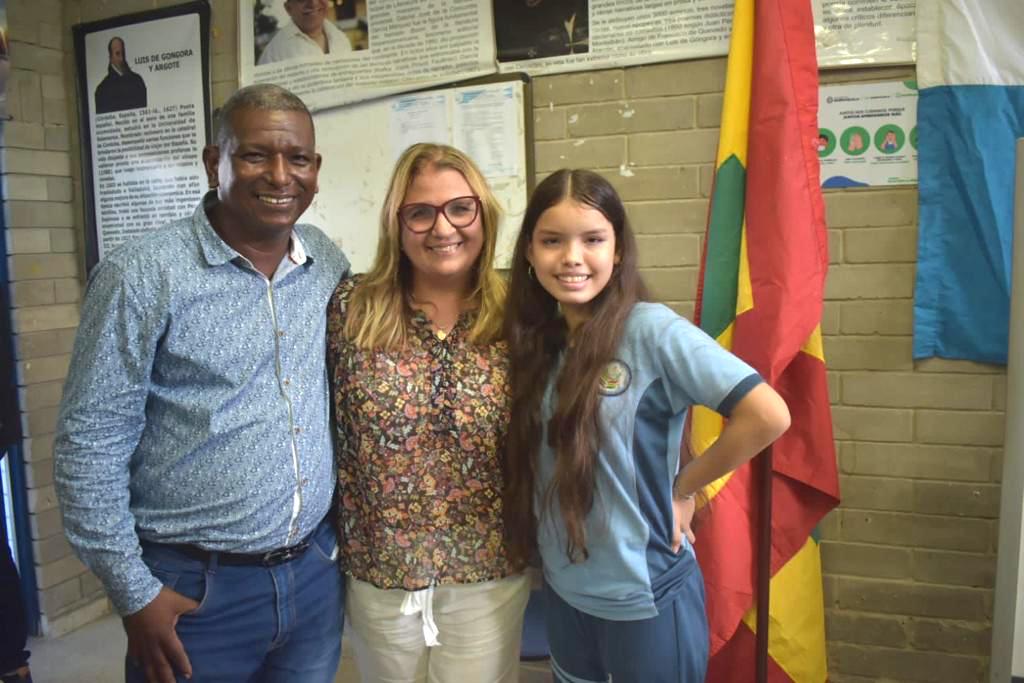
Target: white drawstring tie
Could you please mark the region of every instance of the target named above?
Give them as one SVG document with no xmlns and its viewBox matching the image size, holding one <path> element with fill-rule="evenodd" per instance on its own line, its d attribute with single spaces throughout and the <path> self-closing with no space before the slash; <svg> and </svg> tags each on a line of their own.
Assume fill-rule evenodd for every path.
<svg viewBox="0 0 1024 683">
<path fill-rule="evenodd" d="M 412 592 L 406 591 L 400 610 L 403 615 L 410 616 L 422 612 L 422 627 L 425 643 L 427 647 L 441 646 L 438 639 L 439 631 L 433 619 L 433 605 L 434 587 L 432 583 L 428 588 Z"/>
</svg>

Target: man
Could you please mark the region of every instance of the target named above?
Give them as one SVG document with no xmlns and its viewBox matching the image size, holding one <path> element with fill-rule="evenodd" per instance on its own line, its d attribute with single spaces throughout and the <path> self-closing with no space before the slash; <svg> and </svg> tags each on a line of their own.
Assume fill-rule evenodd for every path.
<svg viewBox="0 0 1024 683">
<path fill-rule="evenodd" d="M 126 681 L 174 681 L 174 672 L 203 681 L 333 682 L 339 658 L 344 584 L 335 562 L 337 540 L 328 516 L 334 485 L 325 365 L 325 308 L 338 280 L 348 274 L 348 261 L 319 229 L 295 222 L 315 197 L 319 164 L 311 115 L 299 98 L 277 86 L 262 83 L 236 92 L 220 110 L 215 141 L 202 154 L 211 189 L 193 215 L 176 221 L 107 255 L 91 274 L 60 413 L 55 451 L 55 479 L 68 538 L 84 561 L 101 580 L 123 620 L 128 639 Z"/>
<path fill-rule="evenodd" d="M 336 54 L 351 52 L 351 45 L 346 35 L 330 21 L 326 20 L 328 0 L 285 0 L 284 7 L 291 20 L 290 24 L 279 29 L 262 53 L 258 61 L 259 65 L 300 58 L 321 57 L 326 54 Z"/>
<path fill-rule="evenodd" d="M 96 114 L 101 114 L 139 108 L 145 108 L 147 104 L 147 95 L 146 86 L 141 76 L 131 70 L 126 60 L 124 41 L 119 37 L 113 37 L 108 44 L 108 74 L 97 87 L 95 93 L 95 106 Z"/>
</svg>

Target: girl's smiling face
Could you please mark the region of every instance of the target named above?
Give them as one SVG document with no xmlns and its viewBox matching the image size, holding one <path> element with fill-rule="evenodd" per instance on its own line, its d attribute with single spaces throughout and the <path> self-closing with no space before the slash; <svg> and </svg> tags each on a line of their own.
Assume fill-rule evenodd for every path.
<svg viewBox="0 0 1024 683">
<path fill-rule="evenodd" d="M 567 198 L 545 210 L 537 220 L 527 252 L 527 257 L 541 286 L 558 301 L 570 329 L 574 329 L 589 317 L 590 304 L 608 284 L 619 258 L 613 225 L 598 209 Z"/>
</svg>

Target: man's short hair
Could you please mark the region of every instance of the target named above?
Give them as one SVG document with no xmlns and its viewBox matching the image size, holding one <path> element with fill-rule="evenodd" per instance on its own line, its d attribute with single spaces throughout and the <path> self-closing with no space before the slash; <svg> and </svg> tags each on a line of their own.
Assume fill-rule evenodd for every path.
<svg viewBox="0 0 1024 683">
<path fill-rule="evenodd" d="M 121 42 L 123 52 L 125 49 L 125 43 L 123 39 L 118 36 L 113 36 L 108 42 L 108 56 L 112 54 L 112 46 L 114 41 L 118 41 Z"/>
<path fill-rule="evenodd" d="M 216 113 L 214 124 L 214 144 L 222 148 L 234 137 L 233 118 L 237 110 L 248 109 L 264 111 L 293 111 L 306 113 L 312 126 L 312 116 L 308 108 L 300 98 L 284 88 L 274 84 L 264 83 L 247 86 L 236 91 Z"/>
</svg>

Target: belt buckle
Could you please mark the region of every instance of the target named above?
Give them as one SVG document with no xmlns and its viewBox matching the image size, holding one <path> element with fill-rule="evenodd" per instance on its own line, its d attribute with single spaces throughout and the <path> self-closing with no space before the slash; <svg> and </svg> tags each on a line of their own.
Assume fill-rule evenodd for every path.
<svg viewBox="0 0 1024 683">
<path fill-rule="evenodd" d="M 289 547 L 280 548 L 265 554 L 262 559 L 262 563 L 266 566 L 274 566 L 288 562 L 302 555 L 309 546 L 309 542 L 305 541 Z"/>
</svg>

